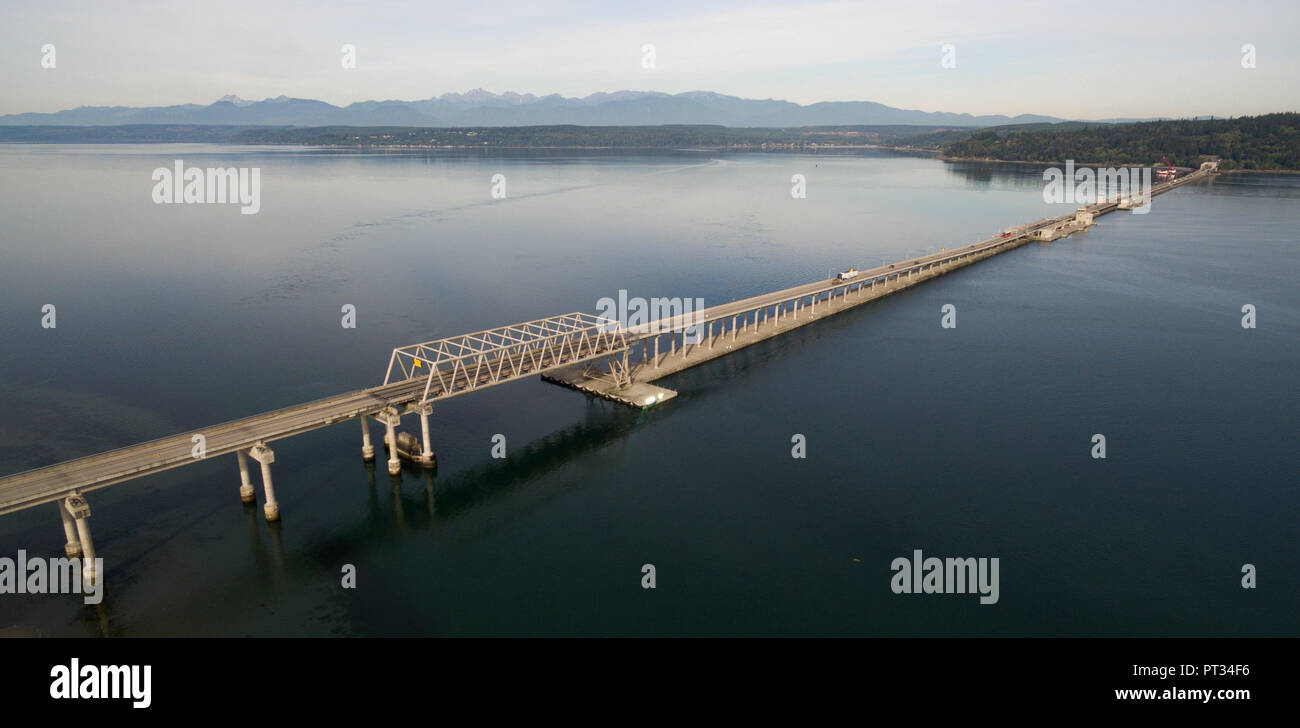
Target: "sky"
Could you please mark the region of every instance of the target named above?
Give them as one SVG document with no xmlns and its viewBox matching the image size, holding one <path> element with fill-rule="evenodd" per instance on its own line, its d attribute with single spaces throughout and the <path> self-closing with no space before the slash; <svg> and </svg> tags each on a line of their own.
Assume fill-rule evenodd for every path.
<svg viewBox="0 0 1300 728">
<path fill-rule="evenodd" d="M 251 100 L 286 95 L 343 105 L 362 100 L 419 99 L 472 89 L 572 96 L 629 89 L 672 93 L 705 90 L 750 98 L 777 98 L 805 104 L 820 101 L 873 101 L 901 108 L 979 114 L 1042 114 L 1067 118 L 1226 116 L 1300 110 L 1300 2 L 1203 2 L 901 1 L 883 2 L 659 1 L 586 2 L 571 0 L 424 2 L 301 2 L 228 0 L 218 3 L 161 2 L 91 3 L 54 0 L 5 0 L 0 11 L 0 114 L 55 111 L 80 106 L 155 106 L 212 102 L 229 93 Z M 356 46 L 356 69 L 342 68 L 342 45 Z M 55 68 L 41 68 L 46 43 L 54 46 Z M 1254 46 L 1255 68 L 1243 68 L 1243 45 Z M 643 68 L 644 46 L 654 46 L 654 68 Z M 952 45 L 955 67 L 943 68 L 944 45 Z"/>
</svg>

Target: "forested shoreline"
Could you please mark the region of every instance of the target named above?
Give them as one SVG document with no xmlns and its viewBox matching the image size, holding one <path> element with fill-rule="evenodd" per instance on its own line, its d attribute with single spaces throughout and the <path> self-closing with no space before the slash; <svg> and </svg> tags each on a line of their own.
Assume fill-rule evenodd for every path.
<svg viewBox="0 0 1300 728">
<path fill-rule="evenodd" d="M 1167 157 L 1175 166 L 1196 168 L 1207 159 L 1218 158 L 1222 170 L 1300 170 L 1300 113 L 1278 113 L 1260 116 L 1223 119 L 1178 120 L 1078 126 L 1066 129 L 1044 128 L 1013 130 L 998 127 L 973 132 L 969 137 L 943 146 L 942 154 L 947 159 L 1054 163 L 1069 160 L 1091 164 L 1131 164 L 1152 165 Z"/>
</svg>

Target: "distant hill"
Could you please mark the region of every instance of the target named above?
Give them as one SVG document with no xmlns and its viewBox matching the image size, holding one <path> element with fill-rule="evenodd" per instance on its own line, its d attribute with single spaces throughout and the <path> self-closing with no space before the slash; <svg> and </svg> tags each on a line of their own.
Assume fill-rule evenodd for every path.
<svg viewBox="0 0 1300 728">
<path fill-rule="evenodd" d="M 1168 120 L 1122 124 L 1065 124 L 1048 127 L 983 129 L 944 147 L 944 155 L 949 158 L 1053 162 L 1072 160 L 1083 163 L 1152 165 L 1166 157 L 1176 166 L 1196 167 L 1207 157 L 1220 157 L 1220 169 L 1277 170 L 1300 170 L 1300 113 L 1289 112 L 1237 118 Z"/>
<path fill-rule="evenodd" d="M 102 126 L 132 124 L 271 126 L 388 126 L 463 127 L 572 125 L 602 126 L 687 124 L 738 127 L 783 127 L 865 125 L 914 125 L 982 127 L 1010 124 L 1057 122 L 1059 118 L 1035 115 L 1005 116 L 904 110 L 869 101 L 814 103 L 806 106 L 787 101 L 748 99 L 704 91 L 674 94 L 634 91 L 592 94 L 581 98 L 508 93 L 500 94 L 479 90 L 414 101 L 363 101 L 340 107 L 320 101 L 282 96 L 253 102 L 229 95 L 209 105 L 193 104 L 159 107 L 81 107 L 50 113 L 23 113 L 0 116 L 0 126 Z"/>
<path fill-rule="evenodd" d="M 857 147 L 878 146 L 918 148 L 911 140 L 922 136 L 948 140 L 968 135 L 977 129 L 911 125 L 772 127 L 728 127 L 719 125 L 587 126 L 568 125 L 498 126 L 470 127 L 364 127 L 358 126 L 241 128 L 227 138 L 235 144 L 321 145 L 326 146 L 490 149 L 598 148 L 613 149 L 652 148 L 673 148 L 814 150 L 835 147 Z M 43 127 L 0 127 L 0 141 L 9 129 L 38 130 Z M 938 148 L 932 142 L 927 149 L 932 155 Z M 72 131 L 77 127 L 61 127 Z"/>
</svg>

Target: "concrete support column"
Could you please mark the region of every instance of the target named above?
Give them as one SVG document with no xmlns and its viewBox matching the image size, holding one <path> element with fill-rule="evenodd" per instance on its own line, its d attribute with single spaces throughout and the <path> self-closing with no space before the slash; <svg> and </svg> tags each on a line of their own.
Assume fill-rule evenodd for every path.
<svg viewBox="0 0 1300 728">
<path fill-rule="evenodd" d="M 708 324 L 708 349 L 711 350 L 713 349 L 713 343 L 714 339 L 713 334 L 713 323 L 711 320 Z"/>
<path fill-rule="evenodd" d="M 369 419 L 367 415 L 363 414 L 359 417 L 361 425 L 363 438 L 363 461 L 368 462 L 373 462 L 375 457 L 375 451 L 371 439 L 371 435 L 369 427 Z"/>
<path fill-rule="evenodd" d="M 377 414 L 376 418 L 385 424 L 386 430 L 385 439 L 388 449 L 388 471 L 390 475 L 396 475 L 400 473 L 401 467 L 397 446 L 396 431 L 396 426 L 400 424 L 400 415 L 395 408 L 389 407 Z"/>
<path fill-rule="evenodd" d="M 654 368 L 658 370 L 660 366 L 659 353 L 659 336 L 656 334 L 654 338 Z"/>
<path fill-rule="evenodd" d="M 97 573 L 95 562 L 95 553 L 87 519 L 90 515 L 90 507 L 81 495 L 75 494 L 65 498 L 62 504 L 74 522 L 81 550 L 83 587 L 94 586 L 101 575 Z"/>
<path fill-rule="evenodd" d="M 733 316 L 731 322 L 731 341 L 733 342 L 736 340 L 737 332 L 736 326 L 737 318 L 736 316 Z"/>
<path fill-rule="evenodd" d="M 422 441 L 421 463 L 422 467 L 430 468 L 434 467 L 436 460 L 431 445 L 429 422 L 429 417 L 432 413 L 433 408 L 431 404 L 420 405 L 414 404 L 408 406 L 407 411 L 419 415 L 421 419 Z"/>
<path fill-rule="evenodd" d="M 238 464 L 240 472 L 240 497 L 242 503 L 255 503 L 255 491 L 250 479 L 246 450 L 241 449 L 236 451 Z"/>
<path fill-rule="evenodd" d="M 428 414 L 422 412 L 421 416 L 422 432 L 423 458 L 427 463 L 432 460 L 432 450 L 430 440 L 429 423 Z"/>
<path fill-rule="evenodd" d="M 99 576 L 96 572 L 95 553 L 87 519 L 83 518 L 75 520 L 83 553 L 82 560 L 83 584 L 93 587 Z"/>
<path fill-rule="evenodd" d="M 278 521 L 280 516 L 278 505 L 274 491 L 270 467 L 274 460 L 274 452 L 264 444 L 259 442 L 249 450 L 249 456 L 258 461 L 260 465 L 265 497 L 264 512 L 267 521 Z"/>
<path fill-rule="evenodd" d="M 79 539 L 75 522 L 67 508 L 64 501 L 60 500 L 56 504 L 59 510 L 62 523 L 65 535 L 65 553 L 69 559 L 81 557 L 82 552 L 82 547 Z"/>
<path fill-rule="evenodd" d="M 676 338 L 674 334 L 670 332 L 669 336 L 670 342 L 670 350 L 669 355 L 672 356 L 676 351 Z"/>
</svg>

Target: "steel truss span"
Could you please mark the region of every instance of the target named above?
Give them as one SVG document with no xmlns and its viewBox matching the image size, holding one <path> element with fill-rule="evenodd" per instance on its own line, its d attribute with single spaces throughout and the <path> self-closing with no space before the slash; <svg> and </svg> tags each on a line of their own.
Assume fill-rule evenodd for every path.
<svg viewBox="0 0 1300 728">
<path fill-rule="evenodd" d="M 426 403 L 527 376 L 557 367 L 591 360 L 627 351 L 629 345 L 628 334 L 615 320 L 586 313 L 574 312 L 533 321 L 395 348 L 392 353 L 384 384 L 421 379 L 426 381 L 419 402 Z"/>
</svg>

